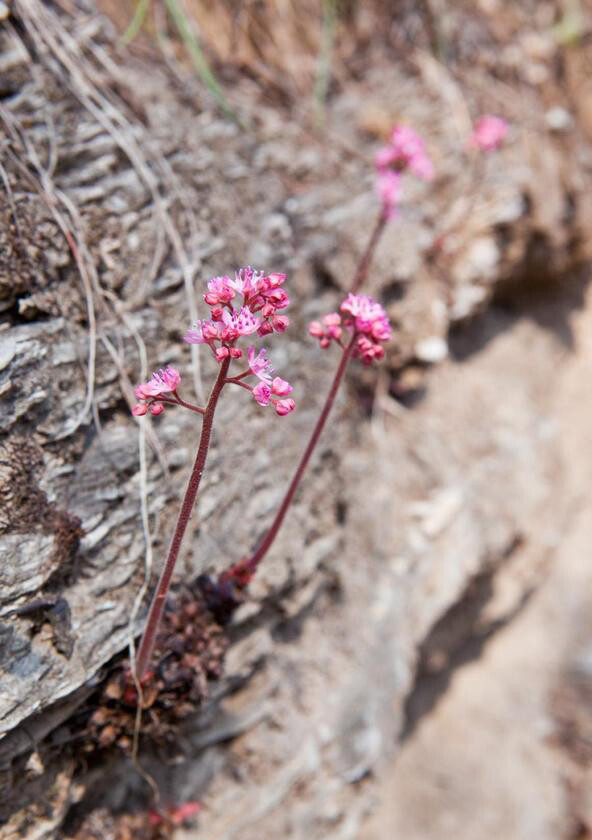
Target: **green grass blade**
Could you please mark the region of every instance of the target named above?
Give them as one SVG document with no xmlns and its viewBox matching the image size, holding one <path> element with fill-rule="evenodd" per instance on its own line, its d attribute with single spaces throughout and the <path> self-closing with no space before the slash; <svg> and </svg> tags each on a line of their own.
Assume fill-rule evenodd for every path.
<svg viewBox="0 0 592 840">
<path fill-rule="evenodd" d="M 185 13 L 177 0 L 164 0 L 175 26 L 190 56 L 194 69 L 204 84 L 218 103 L 226 115 L 237 121 L 237 116 L 229 104 L 220 85 L 215 77 L 195 36 Z"/>
<path fill-rule="evenodd" d="M 152 0 L 138 0 L 135 9 L 134 14 L 130 23 L 122 36 L 123 43 L 127 45 L 134 40 L 144 23 Z"/>
</svg>

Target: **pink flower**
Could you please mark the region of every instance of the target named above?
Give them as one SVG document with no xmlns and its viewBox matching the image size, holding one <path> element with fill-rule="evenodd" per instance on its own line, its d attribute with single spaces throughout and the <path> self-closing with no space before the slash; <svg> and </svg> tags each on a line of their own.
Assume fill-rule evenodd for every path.
<svg viewBox="0 0 592 840">
<path fill-rule="evenodd" d="M 293 391 L 293 387 L 285 380 L 275 376 L 271 384 L 271 389 L 273 394 L 279 396 L 283 397 L 288 395 Z"/>
<path fill-rule="evenodd" d="M 265 278 L 270 288 L 275 288 L 283 284 L 285 280 L 287 275 L 282 273 L 271 273 Z"/>
<path fill-rule="evenodd" d="M 213 277 L 208 283 L 208 292 L 204 297 L 205 302 L 212 305 L 229 303 L 235 296 L 235 291 L 232 286 L 232 282 L 228 276 Z"/>
<path fill-rule="evenodd" d="M 409 127 L 400 124 L 395 126 L 391 134 L 390 145 L 380 150 L 375 157 L 375 164 L 380 176 L 392 171 L 401 172 L 408 168 L 418 177 L 427 180 L 432 180 L 434 173 L 434 168 L 432 162 L 427 154 L 425 143 L 421 137 Z"/>
<path fill-rule="evenodd" d="M 159 402 L 154 402 L 149 406 L 149 410 L 152 415 L 156 416 L 164 411 L 164 407 L 163 403 Z"/>
<path fill-rule="evenodd" d="M 491 115 L 484 115 L 477 119 L 472 133 L 469 139 L 469 145 L 483 151 L 490 151 L 499 148 L 506 137 L 508 130 L 508 124 L 504 119 Z"/>
<path fill-rule="evenodd" d="M 148 409 L 145 404 L 135 404 L 132 408 L 132 414 L 135 416 L 142 416 L 146 414 Z"/>
<path fill-rule="evenodd" d="M 267 305 L 271 306 L 271 312 L 267 313 L 270 315 L 276 310 L 285 308 L 289 305 L 290 301 L 289 297 L 283 289 L 273 288 L 268 291 L 263 293 L 263 296 Z"/>
<path fill-rule="evenodd" d="M 379 344 L 369 339 L 367 336 L 360 334 L 357 339 L 354 354 L 361 358 L 362 362 L 367 365 L 371 364 L 372 362 L 381 360 L 384 356 L 384 348 Z"/>
<path fill-rule="evenodd" d="M 341 325 L 342 319 L 338 312 L 334 312 L 328 314 L 323 317 L 322 322 L 314 321 L 309 324 L 309 334 L 319 339 L 321 348 L 328 348 L 333 340 L 339 343 L 343 332 Z"/>
<path fill-rule="evenodd" d="M 145 384 L 137 386 L 135 390 L 135 394 L 138 399 L 144 399 L 164 393 L 175 391 L 179 385 L 181 380 L 179 372 L 170 366 L 165 369 L 161 369 L 153 374 L 150 380 Z"/>
<path fill-rule="evenodd" d="M 255 355 L 255 348 L 251 345 L 248 349 L 248 355 L 249 367 L 253 374 L 254 374 L 265 383 L 271 383 L 271 376 L 273 369 L 271 362 L 267 359 L 265 357 L 267 351 L 262 347 L 257 355 Z"/>
<path fill-rule="evenodd" d="M 353 329 L 357 337 L 354 354 L 360 357 L 364 363 L 369 364 L 375 360 L 380 360 L 384 355 L 384 350 L 381 344 L 391 338 L 392 332 L 388 317 L 382 306 L 374 300 L 364 295 L 355 295 L 350 293 L 341 306 L 341 310 L 345 313 L 344 320 L 345 325 Z"/>
<path fill-rule="evenodd" d="M 279 416 L 284 416 L 290 413 L 294 410 L 296 405 L 294 399 L 288 398 L 290 399 L 286 399 L 278 400 L 275 404 L 275 410 Z"/>
<path fill-rule="evenodd" d="M 370 297 L 363 295 L 355 295 L 350 293 L 341 306 L 341 310 L 353 316 L 354 325 L 357 332 L 365 333 L 378 341 L 386 341 L 390 339 L 392 334 L 390 323 L 385 311 L 381 305 Z"/>
<path fill-rule="evenodd" d="M 218 339 L 221 334 L 221 327 L 218 322 L 205 320 L 198 320 L 194 328 L 189 330 L 184 337 L 184 342 L 192 344 L 197 344 L 208 343 Z"/>
<path fill-rule="evenodd" d="M 398 151 L 391 146 L 387 146 L 380 149 L 375 155 L 374 162 L 376 169 L 380 172 L 388 171 L 390 167 L 395 165 L 398 159 Z"/>
<path fill-rule="evenodd" d="M 396 153 L 399 161 L 404 165 L 409 167 L 414 174 L 425 180 L 430 180 L 434 174 L 434 167 L 426 151 L 425 141 L 415 132 L 407 126 L 399 124 L 394 127 L 391 136 L 391 146 Z"/>
<path fill-rule="evenodd" d="M 252 393 L 255 400 L 262 406 L 266 406 L 269 404 L 271 397 L 271 388 L 266 382 L 262 381 L 252 389 Z"/>
<path fill-rule="evenodd" d="M 247 306 L 243 306 L 238 314 L 234 311 L 223 310 L 222 319 L 225 326 L 222 335 L 222 339 L 231 341 L 242 335 L 250 335 L 257 331 L 261 323 L 261 319 L 255 316 Z"/>
<path fill-rule="evenodd" d="M 274 315 L 271 320 L 271 324 L 274 331 L 280 333 L 284 332 L 288 327 L 290 322 L 288 317 L 280 314 L 281 315 Z"/>
<path fill-rule="evenodd" d="M 337 341 L 341 338 L 342 333 L 341 322 L 341 317 L 337 311 L 326 315 L 323 319 L 323 324 L 325 329 L 325 333 L 328 337 Z"/>
<path fill-rule="evenodd" d="M 256 271 L 249 266 L 236 271 L 234 280 L 229 280 L 229 286 L 239 294 L 245 298 L 258 293 L 260 284 L 264 277 L 264 271 Z"/>
</svg>

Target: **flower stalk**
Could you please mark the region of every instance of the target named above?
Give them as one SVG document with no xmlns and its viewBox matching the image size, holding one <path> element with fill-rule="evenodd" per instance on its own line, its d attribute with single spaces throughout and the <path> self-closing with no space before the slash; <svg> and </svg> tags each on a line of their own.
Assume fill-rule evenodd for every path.
<svg viewBox="0 0 592 840">
<path fill-rule="evenodd" d="M 357 337 L 355 333 L 348 344 L 344 347 L 340 361 L 324 405 L 313 431 L 281 504 L 267 533 L 247 562 L 249 568 L 253 574 L 273 543 L 292 501 L 328 418 L 348 363 L 353 351 Z"/>
<path fill-rule="evenodd" d="M 150 608 L 145 628 L 136 659 L 136 676 L 140 682 L 146 674 L 149 665 L 166 599 L 184 535 L 186 531 L 197 495 L 207 458 L 215 412 L 225 381 L 231 359 L 227 357 L 221 365 L 204 413 L 199 444 L 195 460 L 169 550 Z"/>
</svg>

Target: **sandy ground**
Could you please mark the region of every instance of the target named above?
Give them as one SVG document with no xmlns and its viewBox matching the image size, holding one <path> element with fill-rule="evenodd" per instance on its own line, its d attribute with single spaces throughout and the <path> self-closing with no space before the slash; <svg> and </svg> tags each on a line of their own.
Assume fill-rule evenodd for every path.
<svg viewBox="0 0 592 840">
<path fill-rule="evenodd" d="M 521 613 L 486 645 L 479 658 L 456 671 L 446 692 L 430 713 L 420 719 L 381 782 L 378 805 L 358 840 L 442 840 L 453 837 L 457 840 L 551 840 L 590 837 L 592 773 L 585 762 L 578 765 L 558 742 L 556 714 L 571 674 L 584 667 L 589 682 L 592 662 L 592 565 L 589 558 L 592 541 L 592 497 L 587 491 L 592 473 L 590 418 L 592 414 L 592 294 L 588 291 L 585 308 L 571 316 L 575 344 L 557 381 L 549 370 L 549 387 L 556 390 L 556 412 L 564 473 L 563 482 L 570 497 L 568 523 L 544 582 Z M 581 713 L 591 716 L 590 705 Z"/>
</svg>

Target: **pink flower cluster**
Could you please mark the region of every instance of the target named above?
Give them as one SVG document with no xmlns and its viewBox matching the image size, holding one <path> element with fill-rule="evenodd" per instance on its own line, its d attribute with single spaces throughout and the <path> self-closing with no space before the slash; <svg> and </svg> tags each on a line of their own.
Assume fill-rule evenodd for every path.
<svg viewBox="0 0 592 840">
<path fill-rule="evenodd" d="M 326 348 L 334 341 L 342 346 L 343 327 L 355 335 L 354 356 L 360 357 L 364 364 L 370 364 L 383 358 L 384 354 L 383 344 L 392 337 L 392 329 L 386 312 L 380 304 L 368 296 L 349 293 L 339 308 L 344 315 L 334 312 L 327 315 L 320 321 L 313 321 L 309 326 L 309 333 L 319 340 L 321 348 Z"/>
<path fill-rule="evenodd" d="M 211 307 L 211 319 L 198 321 L 186 334 L 184 340 L 191 344 L 207 344 L 218 363 L 242 358 L 243 350 L 235 345 L 239 337 L 256 334 L 262 336 L 275 332 L 284 332 L 290 320 L 279 311 L 290 305 L 289 297 L 281 287 L 285 280 L 285 274 L 258 272 L 248 267 L 236 272 L 234 280 L 227 276 L 215 277 L 208 282 L 208 290 L 203 299 Z M 295 401 L 287 396 L 294 390 L 288 382 L 273 374 L 273 369 L 264 349 L 257 352 L 251 345 L 248 349 L 248 367 L 236 376 L 227 375 L 222 384 L 236 384 L 250 391 L 258 404 L 262 406 L 273 404 L 278 415 L 285 416 L 295 409 Z M 149 412 L 156 416 L 163 411 L 165 403 L 180 405 L 203 414 L 205 409 L 186 403 L 177 392 L 181 376 L 173 367 L 167 367 L 154 374 L 148 383 L 136 387 L 135 394 L 140 402 L 131 409 L 134 416 L 141 416 Z M 248 385 L 243 379 L 254 374 L 260 381 L 254 386 Z M 236 308 L 231 302 L 239 298 Z M 161 397 L 169 392 L 170 397 Z"/>
<path fill-rule="evenodd" d="M 283 399 L 294 390 L 289 383 L 277 376 L 272 377 L 273 369 L 271 363 L 266 357 L 266 351 L 263 347 L 257 355 L 254 347 L 250 345 L 248 349 L 249 371 L 257 376 L 260 382 L 252 388 L 253 397 L 262 406 L 266 406 L 272 402 L 278 415 L 284 416 L 295 409 L 295 401 L 291 398 Z M 281 399 L 271 399 L 274 397 L 281 397 Z"/>
<path fill-rule="evenodd" d="M 155 416 L 161 413 L 164 409 L 164 404 L 156 398 L 163 394 L 170 393 L 175 393 L 181 381 L 181 377 L 179 373 L 174 367 L 169 366 L 156 372 L 155 372 L 147 383 L 139 385 L 135 388 L 135 396 L 140 402 L 132 407 L 132 414 L 135 416 L 144 416 L 148 411 Z"/>
<path fill-rule="evenodd" d="M 208 344 L 219 363 L 229 356 L 233 358 L 240 358 L 243 351 L 233 345 L 239 337 L 257 333 L 260 337 L 275 332 L 284 332 L 289 324 L 289 319 L 278 311 L 287 307 L 290 302 L 288 295 L 281 287 L 287 275 L 275 273 L 267 275 L 247 267 L 236 272 L 234 280 L 227 276 L 216 277 L 208 282 L 208 291 L 204 296 L 204 300 L 211 308 L 211 319 L 197 321 L 195 327 L 187 332 L 184 339 L 189 344 Z M 235 308 L 231 303 L 237 296 L 242 298 L 241 308 Z"/>
<path fill-rule="evenodd" d="M 491 115 L 484 115 L 477 119 L 472 133 L 469 139 L 469 146 L 484 151 L 490 151 L 499 148 L 507 136 L 508 130 L 508 124 L 504 119 Z"/>
<path fill-rule="evenodd" d="M 434 175 L 434 166 L 427 153 L 424 140 L 409 127 L 400 124 L 395 126 L 392 132 L 389 144 L 378 152 L 375 157 L 375 164 L 378 174 L 376 187 L 378 195 L 382 203 L 385 215 L 389 218 L 396 214 L 397 206 L 400 202 L 402 193 L 401 184 L 401 176 L 404 171 L 408 170 L 418 177 L 427 181 L 432 179 Z"/>
</svg>

